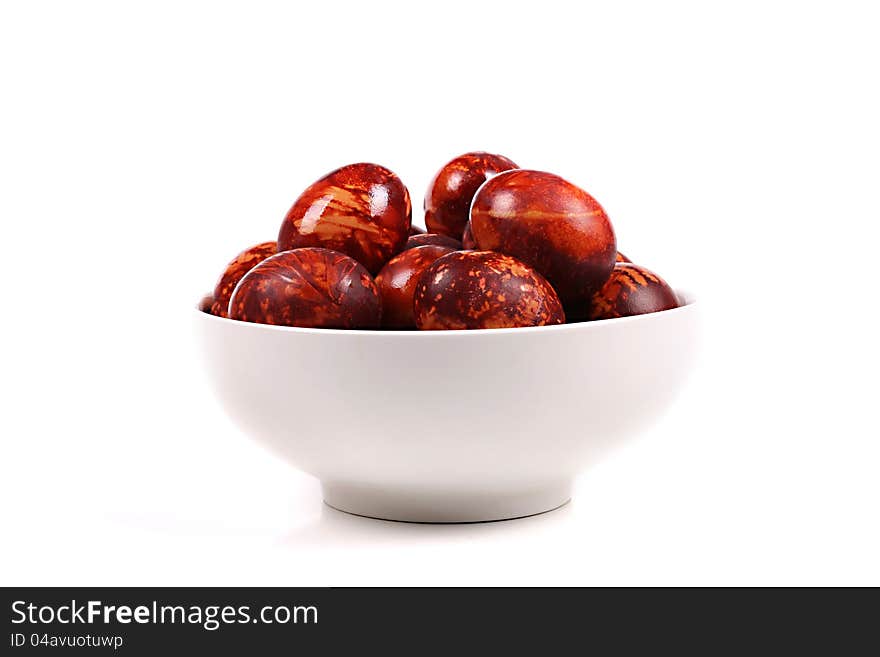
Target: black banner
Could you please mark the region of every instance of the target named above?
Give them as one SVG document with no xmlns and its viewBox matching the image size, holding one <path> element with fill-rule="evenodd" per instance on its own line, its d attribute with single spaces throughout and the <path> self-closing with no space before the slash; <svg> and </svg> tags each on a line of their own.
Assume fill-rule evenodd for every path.
<svg viewBox="0 0 880 657">
<path fill-rule="evenodd" d="M 521 650 L 530 645 L 541 654 L 580 653 L 602 645 L 625 651 L 635 647 L 699 649 L 706 655 L 723 648 L 762 652 L 771 649 L 788 652 L 797 644 L 839 653 L 847 646 L 858 647 L 876 620 L 878 598 L 875 591 L 813 590 L 499 589 L 137 588 L 4 588 L 5 654 L 102 652 L 134 655 L 179 654 L 217 650 L 234 654 L 291 654 L 303 649 L 310 654 L 346 654 L 343 650 L 415 655 L 442 647 L 458 654 L 472 654 L 479 644 L 494 654 L 505 645 Z"/>
</svg>

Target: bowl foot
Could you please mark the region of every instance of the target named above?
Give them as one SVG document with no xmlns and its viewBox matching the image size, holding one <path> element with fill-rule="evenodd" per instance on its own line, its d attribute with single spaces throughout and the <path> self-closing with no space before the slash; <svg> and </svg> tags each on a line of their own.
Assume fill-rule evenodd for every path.
<svg viewBox="0 0 880 657">
<path fill-rule="evenodd" d="M 390 489 L 361 484 L 322 482 L 324 502 L 330 507 L 351 514 L 386 520 L 426 523 L 459 523 L 484 522 L 519 518 L 538 514 L 557 509 L 569 501 L 571 494 L 571 482 L 565 481 L 539 487 L 504 490 L 454 491 L 428 491 L 417 489 Z"/>
</svg>

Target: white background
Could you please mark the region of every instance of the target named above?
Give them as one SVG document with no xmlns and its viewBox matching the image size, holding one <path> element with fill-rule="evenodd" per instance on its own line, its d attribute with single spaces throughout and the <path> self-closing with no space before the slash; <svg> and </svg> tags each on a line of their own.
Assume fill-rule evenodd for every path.
<svg viewBox="0 0 880 657">
<path fill-rule="evenodd" d="M 309 584 L 880 584 L 878 380 L 878 244 L 880 157 L 877 21 L 869 3 L 639 3 L 486 3 L 445 1 L 441 3 L 228 3 L 4 2 L 0 13 L 0 223 L 2 227 L 2 417 L 0 581 L 4 584 Z M 321 506 L 317 482 L 272 458 L 231 427 L 203 379 L 191 330 L 191 308 L 234 254 L 251 243 L 274 238 L 283 214 L 304 186 L 333 168 L 352 161 L 378 161 L 399 173 L 412 191 L 418 222 L 425 187 L 437 167 L 461 152 L 478 149 L 503 153 L 523 166 L 555 171 L 595 194 L 613 218 L 622 252 L 699 295 L 705 316 L 702 360 L 676 406 L 648 434 L 582 476 L 572 505 L 551 514 L 514 522 L 440 527 L 387 523 L 348 516 Z"/>
</svg>

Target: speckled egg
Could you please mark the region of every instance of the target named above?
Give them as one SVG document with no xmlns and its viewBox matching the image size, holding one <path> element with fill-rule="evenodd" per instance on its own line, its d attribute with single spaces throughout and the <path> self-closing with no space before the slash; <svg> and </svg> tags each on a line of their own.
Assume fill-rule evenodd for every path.
<svg viewBox="0 0 880 657">
<path fill-rule="evenodd" d="M 417 328 L 424 330 L 510 328 L 565 323 L 565 317 L 562 305 L 555 291 L 545 278 L 532 268 L 513 258 L 499 253 L 483 251 L 456 251 L 438 258 L 419 277 L 414 297 L 414 314 Z"/>
<path fill-rule="evenodd" d="M 383 304 L 382 323 L 386 328 L 399 329 L 414 328 L 413 299 L 417 282 L 422 272 L 438 258 L 455 250 L 441 245 L 428 245 L 414 247 L 404 251 L 390 260 L 375 278 Z"/>
<path fill-rule="evenodd" d="M 473 250 L 477 248 L 476 243 L 474 239 L 470 221 L 468 221 L 465 228 L 462 238 L 462 250 Z"/>
<path fill-rule="evenodd" d="M 615 234 L 606 213 L 596 200 L 585 191 L 560 177 L 550 173 L 527 170 L 504 172 L 487 181 L 478 191 L 473 202 L 470 221 L 474 239 L 479 249 L 497 251 L 510 255 L 533 267 L 548 279 L 566 304 L 586 303 L 594 292 L 602 286 L 609 276 L 617 255 Z"/>
<path fill-rule="evenodd" d="M 229 307 L 229 318 L 251 322 L 289 326 L 349 329 L 371 329 L 379 327 L 381 322 L 381 301 L 377 286 L 364 266 L 345 254 L 321 248 L 302 248 L 276 254 L 260 263 L 243 277 L 233 292 Z"/>
<path fill-rule="evenodd" d="M 678 300 L 674 292 L 664 280 L 648 269 L 631 263 L 619 263 L 614 267 L 609 279 L 592 298 L 589 306 L 588 315 L 590 320 L 608 319 L 656 312 L 678 307 Z"/>
<path fill-rule="evenodd" d="M 278 252 L 304 247 L 320 247 L 338 251 L 352 257 L 374 274 L 392 257 L 402 249 L 409 235 L 411 224 L 411 204 L 408 190 L 393 172 L 377 164 L 361 163 L 346 166 L 329 173 L 306 189 L 295 202 L 282 223 L 278 238 Z"/>
<path fill-rule="evenodd" d="M 243 276 L 255 266 L 277 252 L 277 246 L 275 241 L 268 241 L 253 246 L 239 253 L 227 266 L 215 285 L 210 313 L 222 317 L 228 317 L 229 300 L 234 289 Z"/>
<path fill-rule="evenodd" d="M 443 246 L 455 250 L 461 250 L 462 244 L 459 240 L 443 235 L 429 233 L 410 236 L 403 250 L 411 249 L 419 246 L 430 245 L 436 245 Z"/>
<path fill-rule="evenodd" d="M 455 158 L 442 167 L 431 182 L 424 200 L 425 221 L 429 231 L 461 239 L 468 219 L 471 202 L 477 189 L 489 178 L 500 172 L 518 168 L 514 162 L 503 156 L 482 152 L 470 152 Z"/>
</svg>

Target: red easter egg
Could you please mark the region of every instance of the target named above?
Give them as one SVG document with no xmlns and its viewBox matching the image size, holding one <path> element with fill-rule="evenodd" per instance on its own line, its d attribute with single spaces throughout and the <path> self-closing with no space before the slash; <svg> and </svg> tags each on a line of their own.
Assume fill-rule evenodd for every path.
<svg viewBox="0 0 880 657">
<path fill-rule="evenodd" d="M 278 238 L 278 252 L 305 247 L 321 247 L 341 252 L 360 262 L 372 273 L 377 273 L 385 263 L 403 248 L 411 229 L 411 205 L 408 190 L 394 173 L 384 167 L 374 164 L 360 163 L 346 166 L 331 172 L 307 188 L 294 203 L 281 225 Z"/>
<path fill-rule="evenodd" d="M 565 323 L 565 317 L 562 305 L 556 293 L 547 280 L 532 268 L 513 258 L 499 253 L 483 251 L 456 251 L 440 257 L 424 270 L 418 280 L 414 297 L 414 311 L 416 326 L 423 330 L 511 328 Z"/>
<path fill-rule="evenodd" d="M 404 250 L 426 245 L 436 245 L 443 246 L 455 250 L 460 250 L 463 244 L 458 240 L 447 236 L 430 233 L 426 233 L 409 237 L 405 246 Z"/>
<path fill-rule="evenodd" d="M 619 263 L 614 268 L 608 280 L 592 298 L 589 306 L 588 315 L 590 320 L 607 319 L 651 313 L 678 307 L 679 303 L 676 294 L 662 278 L 646 268 L 630 263 Z"/>
<path fill-rule="evenodd" d="M 444 246 L 428 244 L 407 249 L 390 260 L 377 275 L 375 280 L 382 299 L 382 325 L 388 328 L 403 329 L 416 327 L 413 311 L 413 298 L 417 282 L 421 273 L 438 258 L 455 250 Z"/>
<path fill-rule="evenodd" d="M 244 321 L 287 326 L 352 329 L 379 328 L 381 320 L 381 300 L 375 283 L 365 267 L 345 254 L 321 248 L 302 248 L 282 252 L 268 258 L 252 269 L 243 277 L 233 292 L 229 307 L 230 318 Z"/>
<path fill-rule="evenodd" d="M 203 296 L 199 303 L 199 311 L 207 313 L 212 314 L 212 308 L 214 301 L 213 293 Z"/>
<path fill-rule="evenodd" d="M 466 225 L 465 230 L 462 237 L 462 250 L 474 250 L 477 248 L 476 243 L 474 239 L 470 221 Z"/>
<path fill-rule="evenodd" d="M 546 172 L 526 170 L 516 170 L 502 173 L 488 180 L 479 190 L 473 200 L 470 223 L 478 249 L 498 251 L 512 256 L 533 267 L 551 282 L 565 305 L 586 303 L 592 294 L 601 287 L 608 278 L 615 262 L 617 252 L 614 231 L 606 213 L 596 200 L 585 191 L 560 177 Z"/>
<path fill-rule="evenodd" d="M 477 189 L 489 178 L 500 172 L 517 168 L 516 164 L 504 156 L 481 152 L 470 152 L 455 158 L 442 167 L 430 184 L 424 200 L 425 220 L 429 232 L 446 235 L 461 240 L 468 219 L 471 202 Z"/>
<path fill-rule="evenodd" d="M 238 254 L 228 265 L 216 283 L 213 294 L 213 300 L 210 312 L 215 315 L 222 317 L 228 317 L 229 300 L 234 289 L 243 276 L 255 266 L 278 251 L 275 240 L 258 244 L 247 249 Z"/>
</svg>

